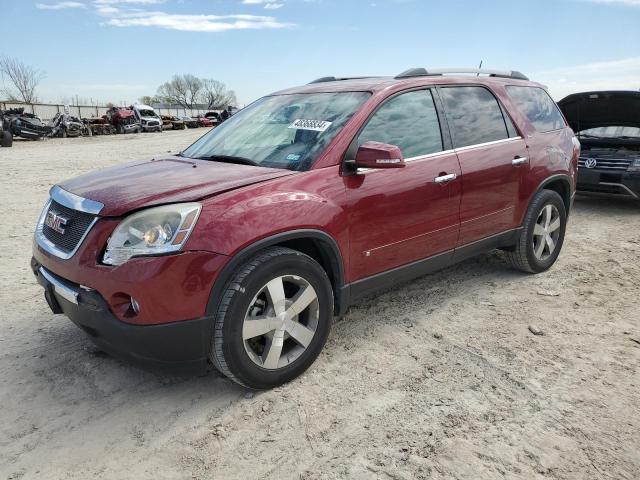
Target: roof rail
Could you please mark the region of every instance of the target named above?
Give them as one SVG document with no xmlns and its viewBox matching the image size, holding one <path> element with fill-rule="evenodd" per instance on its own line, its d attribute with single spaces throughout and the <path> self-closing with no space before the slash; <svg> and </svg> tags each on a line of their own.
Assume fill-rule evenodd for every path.
<svg viewBox="0 0 640 480">
<path fill-rule="evenodd" d="M 312 81 L 313 82 L 309 82 L 309 84 L 314 84 L 319 83 L 339 81 L 352 80 L 371 78 L 376 78 L 378 77 L 368 76 L 345 77 L 325 76 L 327 77 L 322 77 Z"/>
<path fill-rule="evenodd" d="M 455 74 L 462 73 L 467 74 L 488 75 L 492 77 L 509 78 L 524 80 L 528 80 L 530 79 L 519 71 L 501 70 L 494 70 L 470 68 L 440 68 L 434 69 L 416 68 L 412 68 L 401 73 L 394 78 L 397 79 L 401 79 L 425 76 L 439 76 L 447 74 Z"/>
</svg>

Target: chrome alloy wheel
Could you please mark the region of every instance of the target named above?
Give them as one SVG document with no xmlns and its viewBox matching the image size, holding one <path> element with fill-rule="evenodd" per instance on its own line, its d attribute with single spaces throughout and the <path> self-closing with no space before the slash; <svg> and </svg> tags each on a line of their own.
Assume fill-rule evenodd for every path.
<svg viewBox="0 0 640 480">
<path fill-rule="evenodd" d="M 252 300 L 244 318 L 242 332 L 245 350 L 253 362 L 262 368 L 273 370 L 284 367 L 292 363 L 304 353 L 313 339 L 319 322 L 319 304 L 316 292 L 309 282 L 299 276 L 285 275 L 273 279 L 263 286 Z"/>
<path fill-rule="evenodd" d="M 535 257 L 541 261 L 548 259 L 554 252 L 556 248 L 560 234 L 561 221 L 560 214 L 556 206 L 547 203 L 543 208 L 539 214 L 534 227 L 533 236 L 533 249 Z"/>
</svg>

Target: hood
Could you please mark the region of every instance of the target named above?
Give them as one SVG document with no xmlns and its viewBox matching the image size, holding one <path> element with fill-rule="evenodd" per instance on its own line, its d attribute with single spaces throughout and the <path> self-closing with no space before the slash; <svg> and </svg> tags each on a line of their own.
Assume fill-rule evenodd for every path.
<svg viewBox="0 0 640 480">
<path fill-rule="evenodd" d="M 630 91 L 601 91 L 599 92 L 587 92 L 572 94 L 559 101 L 558 104 L 569 124 L 576 133 L 587 129 L 610 126 L 619 126 L 640 127 L 640 92 Z"/>
<path fill-rule="evenodd" d="M 60 187 L 69 192 L 105 204 L 100 216 L 119 216 L 133 210 L 154 205 L 191 201 L 196 201 L 209 196 L 245 186 L 297 173 L 287 170 L 241 165 L 171 156 L 165 158 L 128 164 L 86 174 L 61 183 Z"/>
</svg>

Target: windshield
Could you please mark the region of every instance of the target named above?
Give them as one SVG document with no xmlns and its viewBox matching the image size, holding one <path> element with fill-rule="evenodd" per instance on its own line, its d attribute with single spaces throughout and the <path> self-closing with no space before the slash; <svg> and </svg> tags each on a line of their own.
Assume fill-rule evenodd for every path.
<svg viewBox="0 0 640 480">
<path fill-rule="evenodd" d="M 271 96 L 260 99 L 230 118 L 221 125 L 197 141 L 183 152 L 184 156 L 195 158 L 210 158 L 217 160 L 223 157 L 238 157 L 250 160 L 259 166 L 303 171 L 308 170 L 319 155 L 352 116 L 371 95 L 366 92 L 341 92 L 331 93 L 298 94 Z"/>
<path fill-rule="evenodd" d="M 156 115 L 154 111 L 152 110 L 139 110 L 139 112 L 140 116 L 145 117 L 155 117 Z"/>
<path fill-rule="evenodd" d="M 640 138 L 640 127 L 620 126 L 607 126 L 605 127 L 600 127 L 587 129 L 583 130 L 578 133 L 579 136 L 603 138 Z"/>
</svg>

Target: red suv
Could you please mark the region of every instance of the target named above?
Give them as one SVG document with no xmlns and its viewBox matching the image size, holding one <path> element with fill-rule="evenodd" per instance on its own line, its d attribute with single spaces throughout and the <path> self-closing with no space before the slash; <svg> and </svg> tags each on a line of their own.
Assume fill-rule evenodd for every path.
<svg viewBox="0 0 640 480">
<path fill-rule="evenodd" d="M 575 188 L 579 143 L 544 88 L 517 72 L 481 71 L 482 75 L 451 75 L 452 71 L 412 69 L 394 78 L 325 78 L 259 99 L 179 154 L 90 173 L 54 186 L 36 228 L 32 266 L 53 313 L 64 313 L 106 351 L 121 356 L 163 364 L 214 365 L 234 381 L 255 389 L 269 388 L 293 379 L 311 365 L 325 344 L 333 318 L 363 296 L 495 248 L 504 249 L 515 268 L 534 274 L 551 268 L 561 249 Z"/>
</svg>

